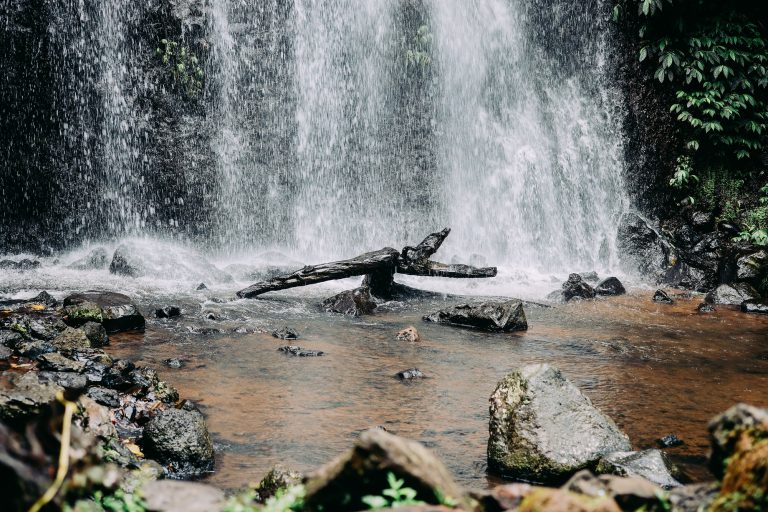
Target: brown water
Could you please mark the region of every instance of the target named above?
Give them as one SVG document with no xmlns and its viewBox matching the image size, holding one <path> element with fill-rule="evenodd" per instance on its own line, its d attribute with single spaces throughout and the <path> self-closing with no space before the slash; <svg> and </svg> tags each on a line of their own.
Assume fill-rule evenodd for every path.
<svg viewBox="0 0 768 512">
<path fill-rule="evenodd" d="M 144 335 L 115 335 L 109 352 L 160 367 L 162 376 L 203 407 L 217 446 L 217 468 L 208 480 L 223 487 L 238 487 L 257 480 L 277 462 L 304 471 L 314 469 L 350 447 L 359 431 L 378 424 L 397 434 L 423 442 L 439 454 L 462 484 L 481 488 L 495 481 L 486 475 L 485 456 L 487 437 L 488 399 L 497 382 L 510 370 L 529 363 L 548 362 L 558 367 L 629 434 L 635 448 L 650 448 L 663 435 L 675 433 L 686 445 L 668 451 L 695 481 L 708 478 L 704 466 L 707 447 L 706 424 L 711 417 L 739 401 L 768 406 L 768 318 L 746 315 L 725 308 L 704 316 L 694 311 L 700 299 L 681 300 L 673 306 L 652 304 L 647 290 L 623 297 L 579 303 L 556 308 L 527 307 L 530 328 L 525 334 L 490 334 L 421 322 L 421 316 L 447 304 L 439 300 L 400 305 L 359 320 L 316 312 L 306 300 L 239 302 L 236 308 L 298 328 L 302 338 L 289 343 L 327 352 L 322 358 L 291 358 L 276 350 L 287 343 L 265 334 L 208 337 L 183 334 L 183 329 L 153 323 Z M 394 340 L 394 333 L 411 324 L 417 327 L 425 341 L 415 344 Z M 397 371 L 413 367 L 421 369 L 429 378 L 405 384 L 392 377 Z M 182 356 L 188 363 L 179 371 L 162 367 L 162 359 Z"/>
</svg>

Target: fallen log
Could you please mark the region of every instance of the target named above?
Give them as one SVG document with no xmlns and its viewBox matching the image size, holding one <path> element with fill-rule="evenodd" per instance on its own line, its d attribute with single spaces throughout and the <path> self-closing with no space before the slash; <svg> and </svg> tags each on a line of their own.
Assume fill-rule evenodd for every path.
<svg viewBox="0 0 768 512">
<path fill-rule="evenodd" d="M 363 254 L 351 259 L 305 267 L 289 275 L 276 277 L 268 281 L 256 283 L 238 292 L 237 296 L 241 298 L 252 298 L 264 293 L 360 275 L 364 275 L 363 286 L 368 287 L 373 295 L 380 298 L 388 299 L 392 297 L 395 285 L 393 276 L 396 272 L 408 275 L 457 278 L 489 278 L 497 275 L 496 267 L 480 268 L 468 265 L 440 263 L 429 259 L 440 247 L 451 230 L 446 228 L 439 232 L 430 234 L 416 247 L 407 246 L 399 253 L 396 249 L 388 248 Z"/>
</svg>

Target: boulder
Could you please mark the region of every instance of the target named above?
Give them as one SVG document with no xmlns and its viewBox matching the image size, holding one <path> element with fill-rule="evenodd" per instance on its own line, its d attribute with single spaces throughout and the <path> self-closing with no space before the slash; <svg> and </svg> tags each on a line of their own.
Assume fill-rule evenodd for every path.
<svg viewBox="0 0 768 512">
<path fill-rule="evenodd" d="M 712 420 L 708 426 L 711 450 L 709 458 L 709 469 L 718 478 L 723 478 L 729 459 L 736 451 L 737 445 L 744 433 L 755 432 L 761 432 L 764 438 L 768 438 L 768 409 L 760 408 L 741 403 L 732 407 Z"/>
<path fill-rule="evenodd" d="M 70 359 L 57 352 L 54 352 L 41 355 L 37 358 L 40 368 L 44 370 L 50 370 L 56 372 L 73 372 L 80 373 L 84 371 L 85 365 L 84 363 Z"/>
<path fill-rule="evenodd" d="M 410 326 L 396 333 L 396 339 L 398 340 L 412 342 L 420 342 L 421 340 L 420 335 L 414 326 Z"/>
<path fill-rule="evenodd" d="M 84 257 L 75 261 L 68 266 L 69 268 L 77 270 L 94 270 L 105 269 L 109 263 L 109 256 L 107 250 L 102 247 L 97 247 L 91 251 Z"/>
<path fill-rule="evenodd" d="M 739 281 L 748 281 L 760 278 L 763 275 L 768 271 L 768 253 L 764 250 L 743 256 L 736 261 L 736 279 Z"/>
<path fill-rule="evenodd" d="M 741 303 L 740 310 L 745 313 L 760 314 L 768 314 L 768 304 L 755 300 L 749 300 Z"/>
<path fill-rule="evenodd" d="M 165 467 L 169 474 L 176 476 L 185 476 L 198 475 L 209 472 L 213 469 L 214 461 L 213 444 L 204 419 L 200 412 L 181 409 L 168 409 L 161 412 L 147 423 L 143 431 L 142 445 L 145 455 L 158 461 Z"/>
<path fill-rule="evenodd" d="M 161 308 L 156 308 L 155 313 L 156 318 L 171 318 L 176 317 L 181 315 L 181 309 L 177 306 L 168 306 Z"/>
<path fill-rule="evenodd" d="M 92 343 L 86 334 L 83 329 L 68 327 L 57 336 L 57 337 L 52 340 L 52 344 L 59 350 L 67 351 L 71 351 L 79 349 L 92 348 Z"/>
<path fill-rule="evenodd" d="M 490 301 L 474 304 L 461 304 L 423 317 L 424 321 L 474 328 L 489 331 L 501 331 L 505 332 L 527 330 L 528 326 L 522 302 L 514 300 L 507 301 Z"/>
<path fill-rule="evenodd" d="M 585 282 L 579 274 L 573 273 L 568 276 L 567 281 L 562 284 L 562 292 L 563 300 L 567 302 L 576 299 L 591 299 L 595 297 L 596 293 L 594 288 Z"/>
<path fill-rule="evenodd" d="M 105 328 L 102 324 L 95 322 L 86 322 L 81 328 L 90 342 L 92 347 L 98 348 L 108 345 L 109 339 Z"/>
<path fill-rule="evenodd" d="M 299 334 L 296 330 L 286 326 L 275 330 L 271 333 L 273 337 L 284 340 L 294 340 L 299 338 Z"/>
<path fill-rule="evenodd" d="M 697 312 L 702 313 L 711 313 L 716 311 L 715 307 L 711 304 L 704 302 L 705 303 L 700 303 L 697 307 Z"/>
<path fill-rule="evenodd" d="M 71 371 L 39 371 L 38 376 L 40 382 L 47 382 L 71 391 L 84 391 L 88 383 L 85 375 Z"/>
<path fill-rule="evenodd" d="M 654 294 L 652 299 L 654 303 L 674 304 L 675 302 L 664 290 L 658 289 Z"/>
<path fill-rule="evenodd" d="M 31 359 L 36 359 L 43 354 L 55 352 L 56 348 L 51 343 L 43 341 L 22 341 L 15 346 L 16 352 L 21 356 Z"/>
<path fill-rule="evenodd" d="M 27 303 L 38 304 L 43 305 L 49 308 L 53 308 L 58 305 L 58 301 L 46 291 L 42 291 L 37 295 L 27 301 Z"/>
<path fill-rule="evenodd" d="M 419 369 L 415 368 L 405 370 L 401 371 L 396 374 L 396 377 L 401 380 L 411 380 L 424 378 L 426 376 Z"/>
<path fill-rule="evenodd" d="M 146 397 L 151 400 L 159 400 L 166 403 L 174 403 L 179 400 L 179 394 L 176 389 L 164 381 L 160 380 L 158 374 L 154 369 L 146 367 L 137 367 L 127 373 L 127 377 L 130 382 L 140 389 L 133 394 Z"/>
<path fill-rule="evenodd" d="M 8 260 L 8 259 L 0 261 L 0 269 L 4 269 L 22 271 L 33 270 L 38 269 L 41 265 L 39 261 L 25 258 L 18 261 Z"/>
<path fill-rule="evenodd" d="M 628 437 L 583 394 L 555 368 L 547 364 L 528 365 L 506 376 L 498 385 L 490 399 L 490 417 L 488 449 L 488 467 L 507 477 L 538 482 L 562 482 L 579 470 L 596 467 L 601 458 L 610 453 L 631 450 Z"/>
<path fill-rule="evenodd" d="M 0 330 L 0 345 L 2 345 L 12 349 L 19 343 L 24 342 L 24 338 L 19 332 L 10 330 Z"/>
<path fill-rule="evenodd" d="M 145 328 L 145 320 L 138 308 L 128 296 L 118 293 L 102 291 L 88 291 L 71 295 L 64 299 L 65 311 L 67 315 L 67 322 L 72 325 L 78 326 L 90 321 L 101 323 L 109 334 L 127 330 L 141 329 Z"/>
<path fill-rule="evenodd" d="M 598 273 L 595 271 L 589 271 L 587 272 L 581 272 L 577 274 L 584 280 L 584 281 L 597 284 L 600 281 Z"/>
<path fill-rule="evenodd" d="M 390 472 L 397 478 L 404 480 L 404 486 L 416 490 L 415 499 L 431 504 L 440 504 L 440 498 L 456 500 L 459 506 L 465 505 L 468 499 L 463 490 L 454 481 L 450 473 L 436 456 L 419 443 L 401 438 L 388 433 L 382 429 L 372 429 L 362 433 L 352 449 L 305 478 L 305 511 L 332 510 L 339 512 L 348 512 L 366 509 L 362 499 L 365 495 L 380 495 L 383 490 L 389 487 L 387 477 Z"/>
<path fill-rule="evenodd" d="M 748 283 L 735 283 L 731 284 L 723 284 L 708 293 L 705 298 L 705 301 L 710 304 L 723 305 L 734 305 L 739 306 L 745 301 L 750 301 L 758 298 L 758 294 Z"/>
<path fill-rule="evenodd" d="M 608 473 L 620 476 L 639 476 L 665 489 L 670 489 L 681 485 L 673 476 L 674 469 L 664 454 L 658 448 L 637 452 L 617 452 L 606 455 L 600 461 L 596 469 L 597 473 Z"/>
<path fill-rule="evenodd" d="M 370 288 L 364 286 L 352 290 L 348 290 L 340 293 L 323 301 L 322 306 L 325 311 L 344 314 L 354 316 L 359 316 L 371 314 L 377 306 L 370 292 Z"/>
<path fill-rule="evenodd" d="M 201 483 L 172 480 L 153 480 L 144 484 L 139 491 L 144 500 L 147 510 L 154 512 L 211 512 L 225 509 L 226 499 L 224 492 L 216 487 Z"/>
<path fill-rule="evenodd" d="M 626 289 L 617 277 L 610 277 L 600 282 L 594 290 L 597 295 L 608 296 L 614 296 L 626 294 Z"/>
<path fill-rule="evenodd" d="M 8 422 L 21 420 L 39 415 L 46 405 L 55 400 L 56 393 L 63 388 L 49 382 L 41 382 L 36 372 L 28 372 L 23 374 L 13 373 L 0 374 L 0 420 Z"/>
</svg>

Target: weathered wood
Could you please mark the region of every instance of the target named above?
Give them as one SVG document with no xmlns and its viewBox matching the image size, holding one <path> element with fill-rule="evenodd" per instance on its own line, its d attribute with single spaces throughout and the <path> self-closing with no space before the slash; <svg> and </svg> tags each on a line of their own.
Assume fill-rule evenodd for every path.
<svg viewBox="0 0 768 512">
<path fill-rule="evenodd" d="M 378 251 L 366 253 L 351 259 L 310 266 L 306 266 L 300 270 L 288 275 L 274 278 L 268 281 L 256 283 L 238 292 L 237 296 L 241 298 L 252 298 L 267 292 L 281 290 L 333 280 L 375 273 L 395 268 L 399 255 L 398 251 L 392 248 L 385 248 Z"/>
<path fill-rule="evenodd" d="M 418 266 L 414 266 L 402 267 L 398 264 L 397 272 L 402 274 L 411 275 L 435 277 L 462 278 L 491 278 L 497 275 L 497 267 L 477 267 L 461 264 L 448 264 L 432 261 L 430 260 Z"/>
</svg>

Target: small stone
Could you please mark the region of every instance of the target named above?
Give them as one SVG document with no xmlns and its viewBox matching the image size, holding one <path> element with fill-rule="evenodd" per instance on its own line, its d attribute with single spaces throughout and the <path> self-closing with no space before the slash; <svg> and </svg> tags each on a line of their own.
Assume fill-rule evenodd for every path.
<svg viewBox="0 0 768 512">
<path fill-rule="evenodd" d="M 181 315 L 181 309 L 177 306 L 167 306 L 165 307 L 156 309 L 155 314 L 156 318 L 171 318 L 176 317 Z"/>
<path fill-rule="evenodd" d="M 83 371 L 85 367 L 84 363 L 67 358 L 57 352 L 42 355 L 37 358 L 40 368 L 46 370 L 50 370 L 58 372 L 75 372 L 79 373 Z"/>
<path fill-rule="evenodd" d="M 289 355 L 301 357 L 312 357 L 323 356 L 325 353 L 321 351 L 307 350 L 297 346 L 285 346 L 278 348 L 278 351 L 285 353 Z"/>
<path fill-rule="evenodd" d="M 208 287 L 204 284 L 206 283 L 200 283 L 195 289 L 196 291 L 200 291 L 208 289 L 206 288 Z"/>
<path fill-rule="evenodd" d="M 213 486 L 201 483 L 172 480 L 156 480 L 148 482 L 142 486 L 141 491 L 145 501 L 147 510 L 158 512 L 206 512 L 222 510 L 227 510 L 225 495 L 223 491 Z"/>
<path fill-rule="evenodd" d="M 5 361 L 9 359 L 12 356 L 13 352 L 10 348 L 6 347 L 7 346 L 0 345 L 0 360 Z"/>
<path fill-rule="evenodd" d="M 271 333 L 273 337 L 284 340 L 294 340 L 299 338 L 299 334 L 296 330 L 286 326 L 275 330 Z"/>
<path fill-rule="evenodd" d="M 420 342 L 421 340 L 420 335 L 414 326 L 410 326 L 402 330 L 397 333 L 396 338 L 398 340 L 412 342 Z"/>
<path fill-rule="evenodd" d="M 68 371 L 57 372 L 47 371 L 41 371 L 38 375 L 41 382 L 46 381 L 70 390 L 84 390 L 88 384 L 86 376 L 79 373 Z"/>
<path fill-rule="evenodd" d="M 163 360 L 163 364 L 168 367 L 171 368 L 178 369 L 183 367 L 184 366 L 184 362 L 180 359 L 176 358 L 171 358 Z"/>
<path fill-rule="evenodd" d="M 405 370 L 401 371 L 396 374 L 396 377 L 401 380 L 411 380 L 424 378 L 426 376 L 419 369 L 415 368 Z"/>
<path fill-rule="evenodd" d="M 52 341 L 53 344 L 58 350 L 69 351 L 80 349 L 92 348 L 91 341 L 86 334 L 83 329 L 68 327 Z"/>
<path fill-rule="evenodd" d="M 94 322 L 86 322 L 81 328 L 85 335 L 91 343 L 91 346 L 96 348 L 108 345 L 109 343 L 109 339 L 106 330 L 102 324 Z"/>
<path fill-rule="evenodd" d="M 0 330 L 0 345 L 2 345 L 12 349 L 16 347 L 16 345 L 24 340 L 23 336 L 19 333 L 15 331 L 7 330 Z"/>
<path fill-rule="evenodd" d="M 675 302 L 664 290 L 659 289 L 655 293 L 653 297 L 653 302 L 659 303 L 670 304 L 674 304 Z"/>
<path fill-rule="evenodd" d="M 120 407 L 120 396 L 118 392 L 112 389 L 95 386 L 88 389 L 87 395 L 95 401 L 100 404 L 113 409 Z"/>
<path fill-rule="evenodd" d="M 713 305 L 705 303 L 700 303 L 697 307 L 697 311 L 700 313 L 710 313 L 715 312 L 715 308 Z"/>
<path fill-rule="evenodd" d="M 254 490 L 258 493 L 258 501 L 263 502 L 274 496 L 280 491 L 301 483 L 302 475 L 299 473 L 278 465 L 271 469 L 257 485 Z"/>
<path fill-rule="evenodd" d="M 677 437 L 677 436 L 673 434 L 669 434 L 661 438 L 656 441 L 659 446 L 663 448 L 667 448 L 680 446 L 685 443 Z"/>
<path fill-rule="evenodd" d="M 31 359 L 35 359 L 44 354 L 56 352 L 56 348 L 48 342 L 40 341 L 24 341 L 16 345 L 15 349 L 17 353 L 22 356 Z"/>
<path fill-rule="evenodd" d="M 42 304 L 50 308 L 56 307 L 58 305 L 58 301 L 47 292 L 42 290 L 38 295 L 27 301 L 29 303 Z"/>
</svg>

